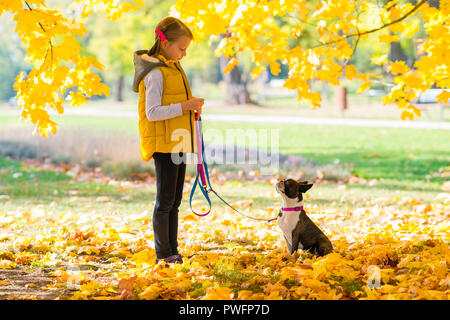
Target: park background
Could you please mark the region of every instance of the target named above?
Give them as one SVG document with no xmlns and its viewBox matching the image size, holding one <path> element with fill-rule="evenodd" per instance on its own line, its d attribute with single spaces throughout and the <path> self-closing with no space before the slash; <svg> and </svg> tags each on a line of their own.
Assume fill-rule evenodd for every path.
<svg viewBox="0 0 450 320">
<path fill-rule="evenodd" d="M 393 105 L 384 106 L 381 101 L 388 88 L 375 83 L 368 92 L 356 93 L 362 82 L 345 80 L 337 87 L 325 82 L 312 83 L 312 87 L 321 92 L 323 101 L 319 109 L 305 102 L 298 102 L 296 92 L 280 87 L 289 72 L 282 64 L 280 73 L 273 75 L 269 67 L 256 80 L 249 77 L 253 66 L 249 55 L 239 54 L 240 65 L 227 75 L 223 73 L 226 58 L 213 55 L 218 42 L 194 41 L 182 62 L 195 96 L 206 98 L 202 116 L 204 132 L 211 128 L 225 133 L 229 129 L 254 130 L 279 130 L 280 167 L 270 175 L 262 175 L 257 165 L 210 165 L 210 173 L 214 189 L 237 208 L 259 217 L 272 218 L 282 204 L 273 184 L 281 177 L 309 180 L 315 182 L 306 199 L 306 211 L 333 241 L 336 251 L 330 257 L 318 258 L 300 251 L 291 257 L 285 252 L 282 236 L 276 226 L 246 220 L 239 217 L 214 197 L 212 213 L 203 221 L 190 213 L 189 196 L 196 171 L 195 165 L 188 168 L 180 217 L 180 241 L 185 255 L 190 258 L 181 269 L 164 270 L 155 265 L 152 247 L 151 216 L 156 191 L 153 161 L 145 163 L 140 159 L 137 120 L 137 94 L 131 90 L 134 51 L 152 47 L 156 23 L 169 13 L 174 1 L 153 1 L 138 12 L 123 13 L 118 24 L 97 13 L 86 20 L 88 35 L 79 39 L 84 49 L 105 65 L 105 70 L 96 72 L 111 89 L 110 96 L 92 96 L 84 107 L 66 108 L 64 115 L 52 114 L 58 124 L 58 133 L 45 138 L 33 134 L 32 123 L 20 121 L 13 84 L 19 72 L 32 70 L 25 60 L 25 50 L 16 34 L 11 16 L 5 13 L 0 17 L 0 173 L 0 266 L 3 270 L 0 289 L 0 298 L 135 298 L 148 299 L 185 298 L 354 299 L 363 298 L 448 299 L 448 217 L 450 157 L 449 113 L 436 106 L 423 106 L 423 115 L 411 121 L 400 120 L 401 111 Z M 387 82 L 393 79 L 384 67 L 368 63 L 375 52 L 386 51 L 385 44 L 369 39 L 362 42 L 349 62 L 362 72 L 377 72 Z M 389 43 L 389 61 L 402 61 L 411 66 L 417 58 L 413 38 Z M 245 153 L 245 149 L 258 147 L 243 139 L 228 147 Z M 47 1 L 48 5 L 70 15 L 65 1 Z M 205 205 L 199 192 L 193 205 L 199 208 Z M 177 283 L 161 279 L 169 273 Z M 346 89 L 346 102 L 337 96 Z M 375 289 L 369 285 L 374 278 L 379 282 Z"/>
</svg>

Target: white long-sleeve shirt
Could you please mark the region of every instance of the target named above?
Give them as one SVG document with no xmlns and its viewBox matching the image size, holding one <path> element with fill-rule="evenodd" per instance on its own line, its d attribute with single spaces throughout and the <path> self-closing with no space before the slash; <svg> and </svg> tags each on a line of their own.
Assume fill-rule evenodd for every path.
<svg viewBox="0 0 450 320">
<path fill-rule="evenodd" d="M 146 87 L 146 98 L 145 105 L 146 115 L 149 121 L 153 121 L 164 120 L 176 117 L 182 115 L 182 110 L 181 103 L 171 104 L 168 106 L 161 106 L 163 87 L 163 80 L 161 71 L 158 69 L 153 69 L 148 73 L 144 79 L 145 89 Z"/>
</svg>

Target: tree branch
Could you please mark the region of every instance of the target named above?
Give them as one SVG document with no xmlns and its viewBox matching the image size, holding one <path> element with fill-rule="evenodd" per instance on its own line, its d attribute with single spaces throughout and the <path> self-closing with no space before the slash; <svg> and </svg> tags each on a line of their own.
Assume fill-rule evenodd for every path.
<svg viewBox="0 0 450 320">
<path fill-rule="evenodd" d="M 42 70 L 42 68 L 45 64 L 45 62 L 47 59 L 47 57 L 50 49 L 51 57 L 51 61 L 53 61 L 53 45 L 50 38 L 49 43 L 49 47 L 47 50 L 46 54 L 44 58 L 44 61 L 40 69 L 39 74 Z M 40 27 L 43 31 L 45 34 L 46 32 L 46 31 L 42 24 L 39 21 L 38 23 Z M 25 1 L 25 3 L 30 11 L 34 11 L 27 1 Z"/>
<path fill-rule="evenodd" d="M 25 1 L 25 3 L 30 11 L 34 11 L 33 10 L 30 5 L 29 5 L 27 1 Z M 46 31 L 40 22 L 38 22 L 39 25 L 44 32 L 46 32 Z"/>
<path fill-rule="evenodd" d="M 348 39 L 356 36 L 360 37 L 367 34 L 373 33 L 379 31 L 396 23 L 400 22 L 408 17 L 412 14 L 421 6 L 429 0 L 421 0 L 420 2 L 416 4 L 414 8 L 403 16 L 391 22 L 386 24 L 386 23 L 381 26 L 381 27 L 369 30 L 362 32 L 355 33 L 348 35 L 344 36 L 344 38 L 335 41 L 331 41 L 315 46 L 314 46 L 309 49 L 314 49 L 320 47 L 329 45 L 337 43 Z"/>
</svg>

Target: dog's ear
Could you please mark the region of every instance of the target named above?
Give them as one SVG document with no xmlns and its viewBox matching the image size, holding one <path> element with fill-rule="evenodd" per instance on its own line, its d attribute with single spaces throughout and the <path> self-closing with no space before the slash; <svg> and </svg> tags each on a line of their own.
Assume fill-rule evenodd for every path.
<svg viewBox="0 0 450 320">
<path fill-rule="evenodd" d="M 301 183 L 303 184 L 298 184 L 298 192 L 301 193 L 305 193 L 314 185 L 312 184 L 305 183 L 307 184 L 305 184 Z"/>
</svg>

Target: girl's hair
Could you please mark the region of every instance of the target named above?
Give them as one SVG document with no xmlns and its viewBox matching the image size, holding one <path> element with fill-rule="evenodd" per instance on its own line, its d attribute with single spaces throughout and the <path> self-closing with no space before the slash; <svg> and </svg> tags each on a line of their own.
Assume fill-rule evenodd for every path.
<svg viewBox="0 0 450 320">
<path fill-rule="evenodd" d="M 182 36 L 186 36 L 193 40 L 193 35 L 190 29 L 180 20 L 174 17 L 168 16 L 161 20 L 155 28 L 162 31 L 166 37 L 168 41 L 175 41 Z M 148 56 L 158 55 L 161 50 L 161 40 L 158 34 L 155 31 L 155 42 L 152 48 L 148 52 Z"/>
</svg>

